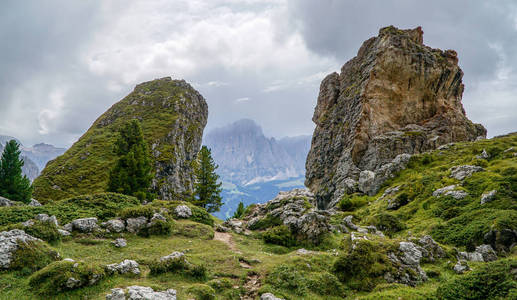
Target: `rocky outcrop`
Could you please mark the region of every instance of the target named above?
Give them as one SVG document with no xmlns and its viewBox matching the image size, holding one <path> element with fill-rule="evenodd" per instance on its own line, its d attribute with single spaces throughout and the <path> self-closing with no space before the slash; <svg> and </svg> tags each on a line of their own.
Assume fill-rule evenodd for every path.
<svg viewBox="0 0 517 300">
<path fill-rule="evenodd" d="M 298 240 L 308 242 L 314 244 L 318 244 L 323 236 L 331 230 L 329 222 L 330 217 L 329 212 L 315 209 L 314 206 L 315 202 L 314 195 L 306 189 L 294 189 L 290 191 L 280 192 L 277 197 L 265 203 L 254 206 L 244 219 L 249 229 L 262 229 L 273 226 L 282 224 L 288 226 L 291 232 Z"/>
<path fill-rule="evenodd" d="M 169 200 L 176 199 L 191 193 L 193 184 L 193 174 L 192 163 L 200 148 L 203 131 L 207 121 L 208 109 L 204 98 L 190 85 L 182 80 L 176 80 L 166 77 L 137 85 L 133 92 L 117 103 L 95 121 L 89 130 L 69 149 L 62 155 L 49 162 L 38 178 L 34 182 L 34 196 L 43 203 L 79 195 L 106 191 L 109 171 L 117 159 L 112 147 L 117 137 L 118 129 L 133 118 L 141 121 L 144 137 L 149 146 L 153 160 L 155 176 L 152 183 L 152 188 L 159 199 Z"/>
<path fill-rule="evenodd" d="M 354 182 L 363 181 L 363 188 L 359 185 L 359 190 L 370 195 L 375 194 L 384 180 L 392 176 L 391 172 L 404 167 L 384 166 L 393 162 L 398 155 L 420 153 L 455 141 L 472 141 L 487 134 L 485 128 L 468 120 L 461 103 L 463 88 L 462 79 L 463 73 L 458 64 L 456 51 L 433 49 L 423 44 L 423 33 L 420 27 L 409 30 L 400 30 L 391 26 L 380 30 L 379 35 L 364 42 L 357 55 L 343 66 L 340 74 L 332 73 L 323 80 L 313 118 L 316 125 L 306 165 L 306 185 L 315 193 L 319 208 L 327 208 L 344 194 L 357 191 Z"/>
<path fill-rule="evenodd" d="M 136 261 L 132 260 L 125 259 L 125 260 L 117 264 L 112 264 L 106 265 L 105 269 L 108 274 L 112 274 L 116 273 L 121 274 L 131 273 L 135 275 L 139 275 L 140 274 L 140 270 L 139 265 Z"/>
<path fill-rule="evenodd" d="M 130 286 L 125 289 L 119 288 L 111 289 L 111 293 L 106 296 L 106 300 L 142 300 L 146 299 L 155 300 L 176 300 L 176 290 L 172 289 L 169 289 L 165 291 L 158 292 L 149 287 L 137 286 Z"/>
<path fill-rule="evenodd" d="M 0 232 L 0 269 L 8 269 L 15 254 L 19 247 L 20 243 L 28 244 L 30 242 L 41 242 L 41 240 L 25 233 L 24 231 L 16 229 L 9 231 Z"/>
</svg>

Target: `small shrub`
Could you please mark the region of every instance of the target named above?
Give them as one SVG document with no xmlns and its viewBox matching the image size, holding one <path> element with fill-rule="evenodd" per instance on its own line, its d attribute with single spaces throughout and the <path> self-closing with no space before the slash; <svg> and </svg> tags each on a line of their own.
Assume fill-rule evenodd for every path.
<svg viewBox="0 0 517 300">
<path fill-rule="evenodd" d="M 295 294 L 299 296 L 303 296 L 307 294 L 308 286 L 307 280 L 304 277 L 299 270 L 295 267 L 282 264 L 274 268 L 272 272 L 267 276 L 265 282 L 278 289 L 282 289 L 288 291 Z"/>
<path fill-rule="evenodd" d="M 168 221 L 158 220 L 154 220 L 150 226 L 147 226 L 143 228 L 138 231 L 138 235 L 145 237 L 148 237 L 152 235 L 158 235 L 167 236 L 171 234 L 173 225 Z"/>
<path fill-rule="evenodd" d="M 372 242 L 364 240 L 365 241 L 358 241 L 353 248 L 349 249 L 346 253 L 338 257 L 333 266 L 333 272 L 338 278 L 342 282 L 354 289 L 362 291 L 371 291 L 378 283 L 382 281 L 382 277 L 391 267 L 391 263 L 387 256 L 382 252 L 380 247 Z"/>
<path fill-rule="evenodd" d="M 293 247 L 296 243 L 296 239 L 292 235 L 289 229 L 286 225 L 281 225 L 272 228 L 263 233 L 262 237 L 263 237 L 264 242 L 283 246 L 288 247 Z"/>
<path fill-rule="evenodd" d="M 182 272 L 189 269 L 189 265 L 186 260 L 184 256 L 174 259 L 170 259 L 164 262 L 157 260 L 149 263 L 148 265 L 150 269 L 150 273 L 151 275 L 155 275 L 168 272 Z"/>
<path fill-rule="evenodd" d="M 201 284 L 195 284 L 187 289 L 187 292 L 195 296 L 197 300 L 215 300 L 216 298 L 214 289 L 207 285 Z"/>
<path fill-rule="evenodd" d="M 102 267 L 81 262 L 76 263 L 67 261 L 58 261 L 49 265 L 30 276 L 29 280 L 29 284 L 39 295 L 53 295 L 70 289 L 66 284 L 70 277 L 80 281 L 77 287 L 73 288 L 79 288 L 85 286 L 97 284 L 105 275 L 104 270 Z"/>
<path fill-rule="evenodd" d="M 249 228 L 252 230 L 259 230 L 268 228 L 276 226 L 283 224 L 282 220 L 269 214 L 268 214 L 263 218 L 261 219 L 251 226 Z"/>
<path fill-rule="evenodd" d="M 515 293 L 517 288 L 517 283 L 511 271 L 517 269 L 517 260 L 511 259 L 493 262 L 483 265 L 478 269 L 460 277 L 456 277 L 440 285 L 437 290 L 437 297 L 440 299 L 510 299 L 510 293 Z"/>
<path fill-rule="evenodd" d="M 149 219 L 154 215 L 154 210 L 152 207 L 148 206 L 136 206 L 138 207 L 133 207 L 127 208 L 121 211 L 119 215 L 120 217 L 121 218 L 125 220 L 126 219 L 132 218 L 145 217 Z"/>
<path fill-rule="evenodd" d="M 395 233 L 405 229 L 405 225 L 402 223 L 398 217 L 392 214 L 386 213 L 381 213 L 379 214 L 374 216 L 372 220 L 372 225 L 374 225 L 380 230 L 391 236 Z"/>
<path fill-rule="evenodd" d="M 22 270 L 22 273 L 29 274 L 33 272 L 43 268 L 49 264 L 59 259 L 59 254 L 54 250 L 44 243 L 36 241 L 32 241 L 27 243 L 19 242 L 17 250 L 14 253 L 11 261 L 10 268 L 16 270 Z"/>
<path fill-rule="evenodd" d="M 329 295 L 336 296 L 343 296 L 344 292 L 344 288 L 337 278 L 337 277 L 330 273 L 324 272 L 325 273 L 320 273 L 315 276 L 315 278 L 308 280 L 308 288 L 314 293 L 325 296 Z"/>
<path fill-rule="evenodd" d="M 186 273 L 191 277 L 196 279 L 199 280 L 205 280 L 207 276 L 207 270 L 206 266 L 202 265 L 190 265 Z"/>
<path fill-rule="evenodd" d="M 353 211 L 361 207 L 365 206 L 368 202 L 368 197 L 366 196 L 344 195 L 340 201 L 338 203 L 338 208 L 343 211 Z"/>
<path fill-rule="evenodd" d="M 207 282 L 208 285 L 218 292 L 220 292 L 226 289 L 228 289 L 232 288 L 233 284 L 233 283 L 230 279 L 226 278 L 217 278 L 219 279 L 214 279 Z"/>
</svg>

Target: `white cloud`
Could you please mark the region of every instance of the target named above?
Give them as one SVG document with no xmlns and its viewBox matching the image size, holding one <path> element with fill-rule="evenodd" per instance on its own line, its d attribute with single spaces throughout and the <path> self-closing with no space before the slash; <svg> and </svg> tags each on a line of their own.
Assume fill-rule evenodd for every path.
<svg viewBox="0 0 517 300">
<path fill-rule="evenodd" d="M 243 98 L 239 98 L 235 100 L 236 103 L 240 103 L 247 102 L 251 100 L 249 97 L 241 97 Z"/>
</svg>

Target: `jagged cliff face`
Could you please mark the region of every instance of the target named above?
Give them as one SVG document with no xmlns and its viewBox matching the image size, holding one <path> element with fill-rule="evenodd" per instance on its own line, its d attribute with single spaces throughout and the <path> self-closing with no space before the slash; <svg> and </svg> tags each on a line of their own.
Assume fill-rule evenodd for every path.
<svg viewBox="0 0 517 300">
<path fill-rule="evenodd" d="M 464 86 L 462 82 L 463 73 L 459 66 L 456 52 L 452 50 L 443 51 L 423 45 L 423 33 L 420 27 L 410 30 L 400 30 L 392 26 L 381 29 L 378 36 L 365 41 L 355 57 L 342 67 L 341 72 L 328 75 L 321 84 L 319 97 L 313 118 L 316 127 L 306 165 L 306 184 L 315 194 L 321 208 L 332 206 L 344 193 L 359 191 L 371 194 L 376 193 L 381 183 L 391 174 L 386 174 L 386 169 L 397 169 L 396 165 L 382 168 L 399 155 L 423 152 L 451 142 L 475 140 L 479 136 L 486 137 L 486 128 L 467 119 L 461 101 Z M 404 162 L 408 157 L 399 157 L 396 163 Z"/>
<path fill-rule="evenodd" d="M 207 104 L 202 96 L 186 82 L 182 80 L 173 80 L 167 77 L 137 85 L 133 92 L 117 103 L 95 121 L 89 130 L 68 150 L 61 156 L 50 162 L 34 182 L 34 197 L 43 202 L 61 199 L 77 195 L 105 191 L 107 186 L 109 171 L 117 159 L 113 152 L 113 146 L 119 128 L 128 121 L 135 118 L 141 121 L 144 135 L 154 160 L 155 172 L 153 187 L 159 198 L 167 200 L 180 198 L 191 193 L 193 181 L 192 163 L 201 145 L 201 141 L 208 114 Z"/>
</svg>

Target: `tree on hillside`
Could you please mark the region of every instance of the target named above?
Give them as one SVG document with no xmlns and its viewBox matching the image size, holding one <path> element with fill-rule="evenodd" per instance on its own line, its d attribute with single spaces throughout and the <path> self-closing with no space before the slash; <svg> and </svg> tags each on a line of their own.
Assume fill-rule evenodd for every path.
<svg viewBox="0 0 517 300">
<path fill-rule="evenodd" d="M 194 167 L 196 178 L 194 186 L 194 197 L 192 201 L 195 205 L 205 208 L 209 212 L 215 212 L 219 210 L 223 203 L 220 194 L 222 190 L 221 187 L 222 183 L 218 182 L 219 176 L 215 171 L 218 167 L 215 163 L 211 155 L 211 150 L 204 145 L 199 152 Z"/>
<path fill-rule="evenodd" d="M 19 149 L 19 145 L 15 140 L 11 140 L 6 143 L 0 162 L 0 196 L 16 201 L 20 201 L 26 203 L 30 202 L 32 194 L 32 188 L 30 180 L 24 175 L 22 177 L 22 168 L 25 162 L 20 157 L 21 152 Z"/>
<path fill-rule="evenodd" d="M 240 219 L 240 218 L 244 215 L 245 209 L 243 202 L 239 202 L 238 207 L 234 214 L 232 218 Z"/>
<path fill-rule="evenodd" d="M 109 176 L 108 191 L 137 197 L 141 200 L 151 200 L 154 196 L 149 189 L 153 178 L 152 169 L 152 165 L 148 148 L 143 136 L 143 132 L 139 120 L 132 120 L 120 129 L 118 138 L 115 143 L 115 152 L 118 156 L 118 160 L 116 164 L 112 169 Z"/>
</svg>

